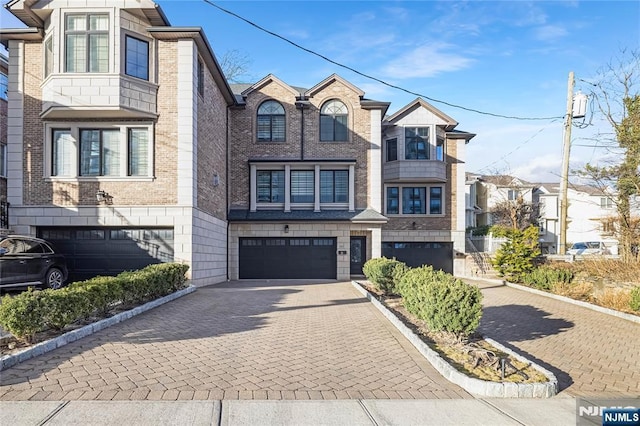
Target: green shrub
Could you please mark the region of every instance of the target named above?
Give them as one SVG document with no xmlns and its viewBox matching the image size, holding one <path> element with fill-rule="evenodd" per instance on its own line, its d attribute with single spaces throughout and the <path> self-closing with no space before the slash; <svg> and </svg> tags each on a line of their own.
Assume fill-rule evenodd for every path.
<svg viewBox="0 0 640 426">
<path fill-rule="evenodd" d="M 535 269 L 532 271 L 520 275 L 520 282 L 527 285 L 538 289 L 547 291 L 551 290 L 555 284 L 570 284 L 574 277 L 574 272 L 567 268 L 559 268 L 545 265 Z"/>
<path fill-rule="evenodd" d="M 629 304 L 632 310 L 636 311 L 640 311 L 640 286 L 633 288 L 630 293 L 630 300 Z"/>
<path fill-rule="evenodd" d="M 0 305 L 0 325 L 18 338 L 31 341 L 36 333 L 48 327 L 60 330 L 80 319 L 96 315 L 104 316 L 116 305 L 126 302 L 140 303 L 166 295 L 184 287 L 186 282 L 185 274 L 188 269 L 188 265 L 176 264 L 160 264 L 149 266 L 138 271 L 124 272 L 116 277 L 97 277 L 84 281 L 73 283 L 66 287 L 58 290 L 47 290 L 35 292 L 30 290 L 14 296 L 5 296 Z"/>
<path fill-rule="evenodd" d="M 45 304 L 43 303 L 42 292 L 34 291 L 29 287 L 29 290 L 14 296 L 7 295 L 3 297 L 0 306 L 0 325 L 6 330 L 17 337 L 28 342 L 32 341 L 35 334 L 43 329 L 45 324 Z"/>
<path fill-rule="evenodd" d="M 56 330 L 61 330 L 68 325 L 73 323 L 86 316 L 91 310 L 91 306 L 86 293 L 83 289 L 77 288 L 66 287 L 58 290 L 47 289 L 42 292 L 42 300 L 44 307 L 44 321 L 45 325 Z"/>
<path fill-rule="evenodd" d="M 512 229 L 509 234 L 505 243 L 503 243 L 492 260 L 492 264 L 499 274 L 505 277 L 509 280 L 518 281 L 521 276 L 532 271 L 535 267 L 536 260 L 541 253 L 538 244 L 538 227 L 530 226 L 523 231 Z"/>
<path fill-rule="evenodd" d="M 408 271 L 412 269 L 402 262 L 398 262 L 395 266 L 392 275 L 394 286 L 395 295 L 399 293 L 398 286 L 404 276 Z"/>
<path fill-rule="evenodd" d="M 439 271 L 434 271 L 429 265 L 407 271 L 398 285 L 398 289 L 403 298 L 404 304 L 407 310 L 426 322 L 428 327 L 434 331 L 446 331 L 463 337 L 474 333 L 479 325 L 482 314 L 482 295 L 479 288 L 467 284 L 449 274 Z"/>
<path fill-rule="evenodd" d="M 397 266 L 403 263 L 394 259 L 383 258 L 374 258 L 367 261 L 363 267 L 363 271 L 368 280 L 373 283 L 377 289 L 387 294 L 395 294 L 396 292 L 394 278 L 394 272 Z"/>
</svg>

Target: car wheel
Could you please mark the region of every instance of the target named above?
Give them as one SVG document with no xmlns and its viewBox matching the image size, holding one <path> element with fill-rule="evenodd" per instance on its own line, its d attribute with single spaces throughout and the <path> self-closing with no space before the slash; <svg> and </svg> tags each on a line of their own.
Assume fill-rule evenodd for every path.
<svg viewBox="0 0 640 426">
<path fill-rule="evenodd" d="M 45 284 L 44 282 L 46 288 L 54 289 L 58 289 L 62 287 L 63 283 L 63 274 L 61 270 L 57 268 L 50 268 L 46 274 L 45 279 Z"/>
</svg>

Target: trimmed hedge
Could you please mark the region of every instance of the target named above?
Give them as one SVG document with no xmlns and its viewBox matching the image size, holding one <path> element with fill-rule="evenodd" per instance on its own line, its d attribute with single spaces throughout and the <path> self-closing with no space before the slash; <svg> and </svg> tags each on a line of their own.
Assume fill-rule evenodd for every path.
<svg viewBox="0 0 640 426">
<path fill-rule="evenodd" d="M 397 292 L 395 287 L 396 279 L 407 268 L 405 264 L 395 259 L 390 259 L 383 257 L 379 258 L 372 258 L 365 263 L 363 267 L 363 273 L 371 283 L 373 283 L 376 288 L 386 294 L 396 294 Z M 396 277 L 396 270 L 398 268 L 398 274 Z"/>
<path fill-rule="evenodd" d="M 479 326 L 482 313 L 482 295 L 478 287 L 467 284 L 461 280 L 441 271 L 434 271 L 431 266 L 422 266 L 424 267 L 410 269 L 404 273 L 397 287 L 407 310 L 426 322 L 427 326 L 433 331 L 444 331 L 456 334 L 461 337 L 465 337 L 475 332 Z"/>
<path fill-rule="evenodd" d="M 41 291 L 29 290 L 14 296 L 5 295 L 0 306 L 0 325 L 16 337 L 31 342 L 35 334 L 48 328 L 60 330 L 77 321 L 94 316 L 104 316 L 117 305 L 140 304 L 167 295 L 185 287 L 187 265 L 172 263 L 162 263 L 150 265 L 138 271 L 126 271 L 115 277 L 100 276 L 85 281 L 75 282 L 64 288 L 56 290 L 48 289 Z"/>
<path fill-rule="evenodd" d="M 519 281 L 524 284 L 538 289 L 547 291 L 552 290 L 553 286 L 558 283 L 566 284 L 570 284 L 574 277 L 574 272 L 567 268 L 563 268 L 547 266 L 540 266 L 532 271 L 521 275 Z"/>
</svg>

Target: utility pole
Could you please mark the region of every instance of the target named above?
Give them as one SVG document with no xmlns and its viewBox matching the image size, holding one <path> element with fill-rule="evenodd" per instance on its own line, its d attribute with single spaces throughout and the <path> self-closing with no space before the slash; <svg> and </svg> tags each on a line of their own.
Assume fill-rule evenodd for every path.
<svg viewBox="0 0 640 426">
<path fill-rule="evenodd" d="M 567 218 L 568 208 L 568 201 L 567 199 L 568 187 L 569 164 L 571 141 L 571 131 L 573 116 L 573 103 L 574 75 L 573 71 L 570 71 L 568 79 L 567 104 L 564 126 L 563 156 L 562 169 L 560 187 L 560 237 L 558 254 L 564 255 L 566 251 Z"/>
</svg>

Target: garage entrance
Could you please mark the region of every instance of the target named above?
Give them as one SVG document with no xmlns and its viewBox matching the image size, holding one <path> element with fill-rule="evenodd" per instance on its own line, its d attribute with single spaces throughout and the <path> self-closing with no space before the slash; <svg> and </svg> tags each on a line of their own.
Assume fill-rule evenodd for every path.
<svg viewBox="0 0 640 426">
<path fill-rule="evenodd" d="M 432 266 L 436 270 L 441 270 L 448 273 L 453 273 L 453 243 L 441 242 L 382 242 L 382 256 L 389 258 L 394 258 L 405 263 L 411 267 L 418 267 L 423 265 Z"/>
<path fill-rule="evenodd" d="M 337 243 L 336 238 L 239 238 L 239 279 L 337 279 Z"/>
<path fill-rule="evenodd" d="M 174 251 L 174 231 L 170 228 L 139 229 L 125 228 L 101 228 L 53 227 L 40 227 L 37 231 L 37 236 L 52 243 L 57 249 L 65 255 L 70 275 L 69 281 L 76 281 L 90 278 L 99 275 L 116 275 L 122 271 L 140 269 L 150 264 L 173 261 Z"/>
</svg>

